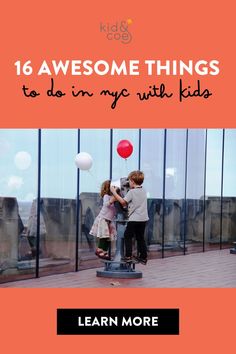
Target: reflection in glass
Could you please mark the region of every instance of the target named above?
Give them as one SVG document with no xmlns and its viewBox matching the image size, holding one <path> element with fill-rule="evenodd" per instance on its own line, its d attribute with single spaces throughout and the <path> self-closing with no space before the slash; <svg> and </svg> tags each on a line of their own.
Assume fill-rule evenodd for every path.
<svg viewBox="0 0 236 354">
<path fill-rule="evenodd" d="M 225 129 L 225 136 L 224 157 L 224 187 L 223 191 L 225 197 L 236 197 L 236 155 L 235 157 L 236 150 L 236 129 Z"/>
<path fill-rule="evenodd" d="M 141 140 L 141 169 L 144 173 L 145 177 L 144 183 L 144 187 L 147 192 L 148 200 L 148 210 L 149 220 L 146 229 L 146 237 L 149 251 L 161 250 L 162 244 L 162 221 L 160 212 L 162 207 L 163 189 L 163 170 L 164 148 L 164 129 L 142 129 Z M 161 256 L 161 252 L 159 252 L 157 256 Z M 150 251 L 149 256 L 152 255 Z M 150 141 L 151 143 L 151 149 L 150 146 Z"/>
<path fill-rule="evenodd" d="M 41 166 L 41 189 L 40 212 L 40 275 L 65 271 L 73 270 L 75 261 L 75 237 L 76 211 L 77 169 L 74 162 L 75 157 L 77 153 L 77 130 L 67 129 L 42 129 Z"/>
<path fill-rule="evenodd" d="M 164 129 L 143 129 L 141 137 L 141 168 L 145 175 L 144 186 L 147 192 L 149 198 L 162 198 L 163 192 L 163 159 L 164 155 L 163 151 L 164 147 Z M 150 141 L 151 143 L 151 149 L 150 146 Z"/>
<path fill-rule="evenodd" d="M 164 251 L 165 256 L 170 256 L 168 255 L 183 253 L 183 225 L 184 227 L 183 211 L 185 191 L 185 187 L 186 143 L 186 129 L 168 129 L 167 132 L 166 159 L 165 182 L 165 208 L 161 210 L 162 214 L 164 211 Z"/>
<path fill-rule="evenodd" d="M 186 244 L 185 252 L 190 253 L 202 251 L 203 247 L 203 224 L 204 216 L 203 218 L 204 210 L 204 187 L 205 165 L 205 151 L 206 131 L 203 129 L 189 129 L 188 132 L 187 161 L 186 196 L 186 200 L 185 211 L 186 211 L 184 228 L 185 238 L 185 246 Z"/>
<path fill-rule="evenodd" d="M 0 224 L 0 282 L 23 278 L 35 277 L 35 254 L 31 244 L 28 232 L 29 226 L 29 219 L 30 209 L 37 192 L 37 143 L 38 139 L 37 130 L 27 129 L 1 129 L 0 132 Z"/>
<path fill-rule="evenodd" d="M 235 156 L 236 148 L 236 129 L 226 129 L 225 132 L 224 157 L 223 183 L 223 202 L 222 233 L 222 247 L 227 247 L 236 241 L 236 160 Z"/>
<path fill-rule="evenodd" d="M 80 129 L 80 152 L 86 152 L 90 154 L 93 160 L 92 168 L 88 171 L 80 171 L 80 193 L 87 192 L 98 193 L 101 185 L 104 180 L 109 179 L 110 163 L 110 129 Z"/>
<path fill-rule="evenodd" d="M 205 249 L 212 249 L 220 247 L 221 235 L 221 197 L 222 165 L 222 146 L 223 130 L 217 129 L 208 129 L 207 134 L 207 148 L 206 171 L 206 181 L 205 222 Z"/>
<path fill-rule="evenodd" d="M 95 218 L 98 214 L 101 207 L 102 201 L 100 197 L 100 191 L 103 181 L 108 180 L 110 176 L 110 129 L 80 129 L 80 151 L 86 152 L 90 154 L 93 160 L 93 164 L 90 171 L 80 171 L 80 220 L 79 245 L 79 264 L 80 270 L 95 264 L 99 265 L 98 261 L 94 254 L 96 239 L 92 236 L 89 233 Z"/>
</svg>

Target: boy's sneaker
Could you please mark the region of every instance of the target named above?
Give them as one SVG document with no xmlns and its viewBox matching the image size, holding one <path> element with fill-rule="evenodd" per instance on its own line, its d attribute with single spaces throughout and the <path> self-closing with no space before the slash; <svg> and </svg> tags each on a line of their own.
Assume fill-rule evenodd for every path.
<svg viewBox="0 0 236 354">
<path fill-rule="evenodd" d="M 139 258 L 140 263 L 144 265 L 148 264 L 147 263 L 147 259 Z"/>
<path fill-rule="evenodd" d="M 147 263 L 147 259 L 141 258 L 137 256 L 135 256 L 134 259 L 138 262 L 144 265 L 148 264 Z"/>
<path fill-rule="evenodd" d="M 125 256 L 121 258 L 122 261 L 127 262 L 131 262 L 134 260 L 132 259 L 134 258 Z"/>
</svg>

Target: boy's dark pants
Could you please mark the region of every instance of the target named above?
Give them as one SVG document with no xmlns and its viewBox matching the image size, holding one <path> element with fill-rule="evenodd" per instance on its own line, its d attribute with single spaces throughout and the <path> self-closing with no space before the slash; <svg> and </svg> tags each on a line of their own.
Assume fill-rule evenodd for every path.
<svg viewBox="0 0 236 354">
<path fill-rule="evenodd" d="M 132 239 L 135 235 L 137 242 L 138 256 L 143 259 L 147 259 L 147 251 L 146 244 L 144 238 L 144 234 L 146 223 L 146 221 L 142 222 L 143 221 L 128 221 L 126 229 L 124 235 L 125 244 L 125 248 L 126 252 L 125 253 L 126 257 L 131 257 L 132 255 Z"/>
</svg>

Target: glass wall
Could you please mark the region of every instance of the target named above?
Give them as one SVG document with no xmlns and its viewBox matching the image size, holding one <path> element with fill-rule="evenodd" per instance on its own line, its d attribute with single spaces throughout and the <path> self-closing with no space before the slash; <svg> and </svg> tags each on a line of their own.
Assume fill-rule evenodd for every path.
<svg viewBox="0 0 236 354">
<path fill-rule="evenodd" d="M 100 193 L 100 189 L 102 182 L 110 178 L 109 174 L 110 174 L 110 129 L 80 129 L 80 152 L 86 152 L 90 154 L 93 160 L 92 168 L 88 171 L 80 171 L 80 193 L 86 192 L 93 193 Z"/>
<path fill-rule="evenodd" d="M 104 181 L 110 179 L 110 137 L 111 133 L 109 129 L 80 129 L 80 152 L 86 152 L 90 154 L 93 160 L 92 168 L 88 171 L 80 171 L 80 181 L 79 185 L 80 203 L 80 213 L 79 236 L 78 252 L 79 258 L 79 265 L 80 269 L 91 266 L 95 264 L 100 265 L 94 255 L 97 240 L 92 236 L 89 233 L 95 219 L 99 212 L 102 205 L 102 201 L 100 197 L 101 186 Z"/>
<path fill-rule="evenodd" d="M 100 262 L 94 253 L 96 241 L 89 233 L 92 225 L 101 208 L 100 190 L 102 182 L 108 179 L 116 180 L 128 175 L 130 171 L 140 168 L 145 174 L 144 187 L 147 193 L 149 220 L 145 233 L 150 258 L 163 257 L 223 248 L 230 248 L 236 239 L 236 129 L 54 129 L 44 129 L 40 131 L 32 129 L 0 129 L 0 282 L 70 271 L 87 268 L 100 266 Z M 93 164 L 89 171 L 78 170 L 75 164 L 75 157 L 78 152 L 87 152 L 92 156 Z M 119 156 L 116 149 L 120 140 L 129 140 L 133 146 L 133 154 L 126 160 Z"/>
<path fill-rule="evenodd" d="M 223 185 L 223 195 L 222 218 L 222 247 L 227 247 L 236 241 L 236 159 L 235 155 L 236 149 L 236 129 L 226 129 L 225 132 L 224 146 Z"/>
<path fill-rule="evenodd" d="M 206 130 L 202 129 L 189 129 L 188 132 L 187 157 L 187 167 L 186 186 L 186 190 L 185 218 L 184 232 L 185 236 L 185 252 L 188 253 L 199 252 L 203 250 L 203 241 L 204 219 L 204 209 L 205 205 L 204 198 L 205 172 L 205 156 L 206 134 Z"/>
<path fill-rule="evenodd" d="M 113 133 L 112 156 L 112 180 L 115 181 L 128 176 L 130 172 L 139 168 L 139 147 L 140 141 L 139 137 L 140 135 L 138 129 L 113 129 Z M 133 151 L 131 155 L 127 159 L 123 158 L 118 154 L 117 149 L 118 143 L 122 140 L 129 140 L 133 147 Z M 120 222 L 116 222 L 117 230 L 118 237 L 122 237 L 124 233 L 125 229 L 125 224 Z M 117 208 L 117 212 L 116 219 L 121 220 L 126 219 L 127 216 L 122 212 L 123 208 L 119 208 L 116 204 Z M 136 252 L 135 246 L 133 249 L 134 253 Z M 123 244 L 123 238 L 122 240 L 122 246 Z"/>
<path fill-rule="evenodd" d="M 183 252 L 184 237 L 183 233 L 184 227 L 184 220 L 183 215 L 184 205 L 183 203 L 185 195 L 185 179 L 186 157 L 186 129 L 168 129 L 167 132 L 166 142 L 165 185 L 165 202 L 161 211 L 164 215 L 164 248 L 165 256 L 169 256 L 175 254 L 182 254 Z"/>
<path fill-rule="evenodd" d="M 209 129 L 207 132 L 207 146 L 206 169 L 206 181 L 205 204 L 205 250 L 210 249 L 219 248 L 221 239 L 221 207 L 222 203 L 221 193 L 222 171 L 222 152 L 223 130 L 219 129 Z"/>
<path fill-rule="evenodd" d="M 37 194 L 37 176 L 38 152 L 37 148 L 38 140 L 38 134 L 37 130 L 27 129 L 1 129 L 0 132 L 0 282 L 9 281 L 16 279 L 26 278 L 34 276 L 35 272 L 35 249 L 32 242 L 30 226 L 30 212 L 33 201 Z"/>
<path fill-rule="evenodd" d="M 76 205 L 77 183 L 77 169 L 74 162 L 75 157 L 77 153 L 77 130 L 65 129 L 43 129 L 41 141 L 41 183 L 40 218 L 40 275 L 45 274 L 74 270 L 75 266 L 75 248 L 76 226 Z M 34 219 L 35 208 L 33 208 L 32 213 Z"/>
<path fill-rule="evenodd" d="M 160 251 L 156 254 L 161 257 L 162 243 L 162 219 L 161 215 L 163 192 L 163 174 L 164 152 L 164 129 L 143 129 L 141 136 L 141 169 L 145 174 L 144 187 L 147 191 L 148 203 L 148 209 L 149 221 L 146 228 L 146 239 L 150 255 L 154 254 L 151 251 Z M 152 142 L 152 145 L 150 149 L 150 142 Z"/>
</svg>

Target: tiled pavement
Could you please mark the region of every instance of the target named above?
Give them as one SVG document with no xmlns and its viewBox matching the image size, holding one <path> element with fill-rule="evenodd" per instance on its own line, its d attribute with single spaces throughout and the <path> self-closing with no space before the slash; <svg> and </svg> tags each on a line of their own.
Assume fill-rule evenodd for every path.
<svg viewBox="0 0 236 354">
<path fill-rule="evenodd" d="M 31 279 L 8 283 L 0 284 L 0 288 L 108 288 L 112 287 L 131 288 L 141 287 L 150 288 L 231 288 L 236 287 L 236 255 L 230 254 L 229 248 L 224 250 L 211 251 L 203 253 L 198 253 L 182 256 L 177 256 L 161 259 L 150 260 L 146 266 L 138 264 L 135 269 L 142 271 L 144 278 L 136 279 L 123 279 L 101 278 L 96 276 L 96 269 L 90 269 L 81 271 L 42 277 L 37 279 Z"/>
</svg>

